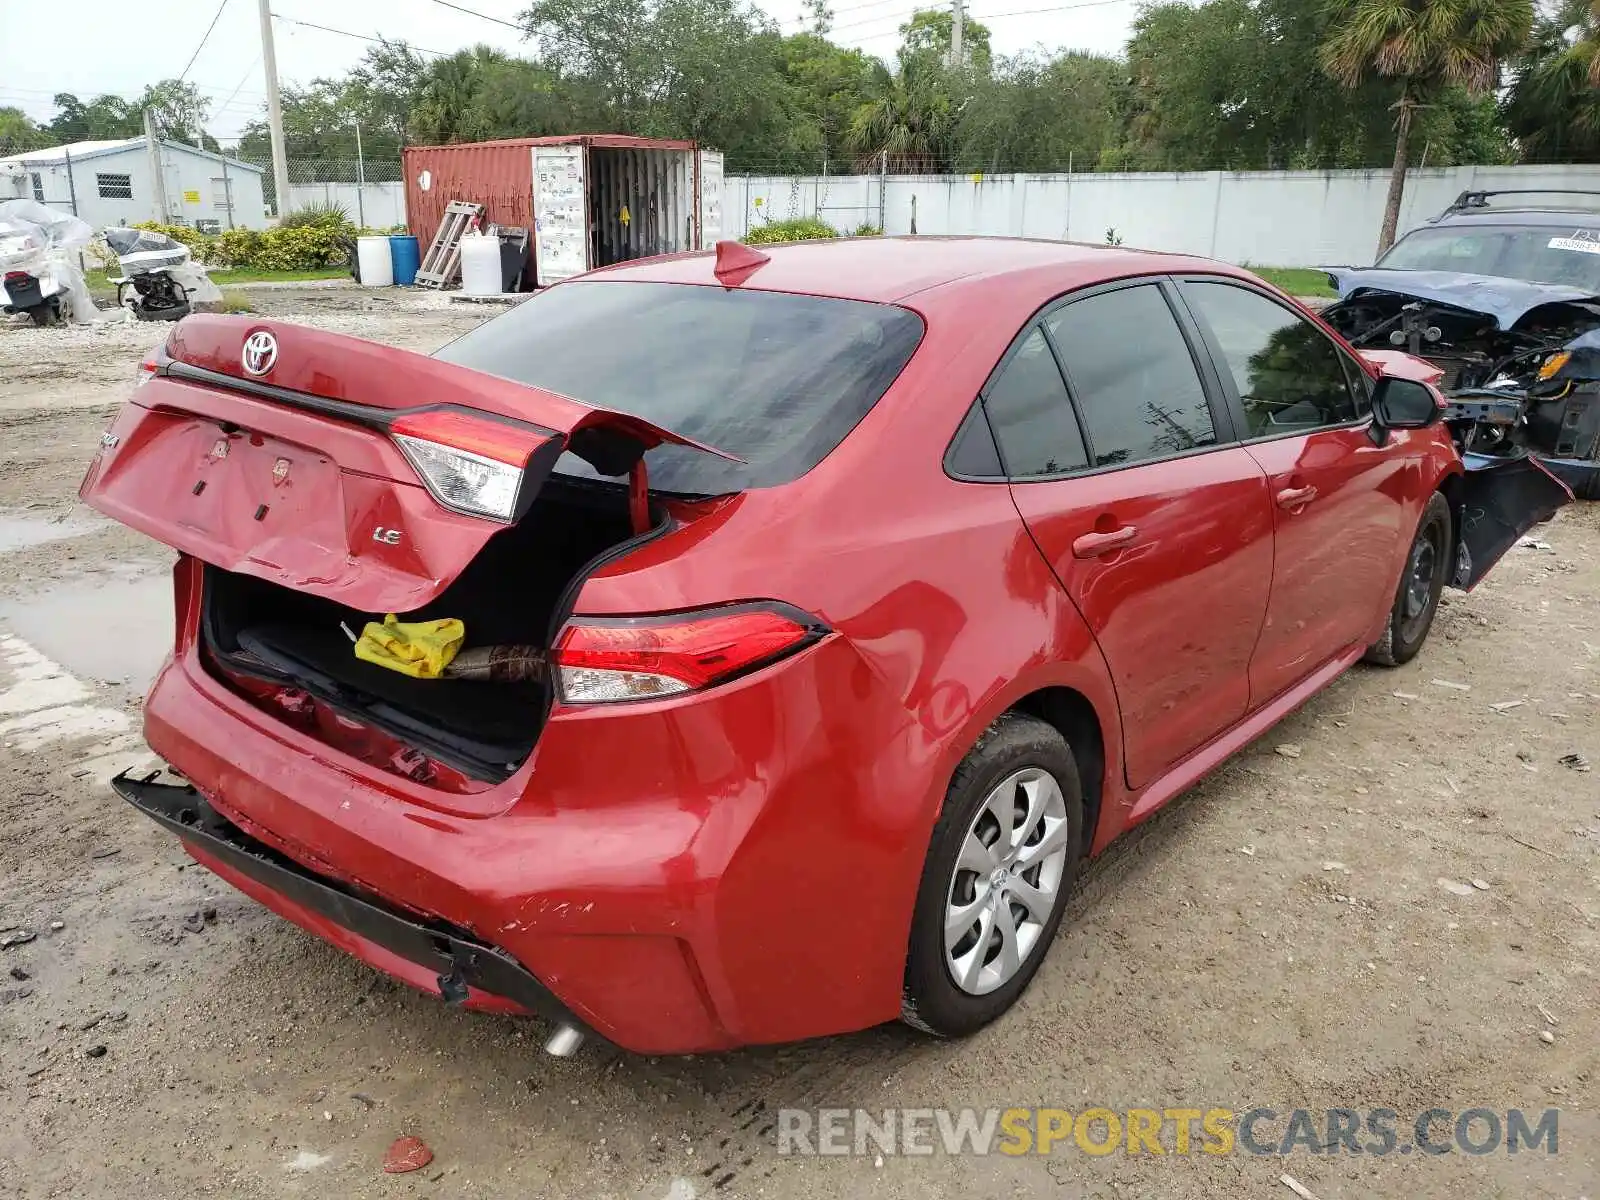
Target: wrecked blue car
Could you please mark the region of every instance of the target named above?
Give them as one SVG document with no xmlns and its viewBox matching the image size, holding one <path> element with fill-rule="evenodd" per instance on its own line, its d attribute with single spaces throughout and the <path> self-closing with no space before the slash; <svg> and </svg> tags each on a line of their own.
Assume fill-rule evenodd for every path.
<svg viewBox="0 0 1600 1200">
<path fill-rule="evenodd" d="M 1600 192 L 1466 191 L 1438 217 L 1404 236 L 1371 268 L 1325 268 L 1339 298 L 1322 315 L 1357 348 L 1401 349 L 1430 361 L 1442 371 L 1439 386 L 1453 403 L 1448 419 L 1463 455 L 1479 461 L 1536 455 L 1582 499 L 1600 499 Z M 1544 197 L 1582 198 L 1577 208 L 1547 202 Z"/>
</svg>

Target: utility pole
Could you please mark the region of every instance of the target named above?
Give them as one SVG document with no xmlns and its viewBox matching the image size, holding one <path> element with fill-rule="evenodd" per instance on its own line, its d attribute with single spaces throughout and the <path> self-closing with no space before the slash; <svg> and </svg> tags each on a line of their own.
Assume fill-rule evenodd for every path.
<svg viewBox="0 0 1600 1200">
<path fill-rule="evenodd" d="M 268 99 L 268 117 L 277 213 L 280 220 L 288 214 L 289 198 L 289 181 L 283 130 L 282 109 L 274 50 L 272 16 L 269 0 L 259 0 L 262 46 L 262 59 Z"/>
<path fill-rule="evenodd" d="M 952 68 L 959 69 L 964 65 L 963 35 L 964 31 L 964 0 L 952 0 L 952 29 L 950 55 Z"/>
<path fill-rule="evenodd" d="M 160 141 L 155 112 L 152 108 L 146 107 L 143 112 L 143 117 L 149 167 L 152 178 L 152 193 L 157 209 L 155 220 L 163 224 L 169 223 L 171 218 L 168 208 Z"/>
<path fill-rule="evenodd" d="M 357 159 L 358 213 L 358 227 L 365 229 L 364 208 L 364 192 L 365 186 L 364 165 L 359 120 L 353 122 L 356 140 Z"/>
</svg>

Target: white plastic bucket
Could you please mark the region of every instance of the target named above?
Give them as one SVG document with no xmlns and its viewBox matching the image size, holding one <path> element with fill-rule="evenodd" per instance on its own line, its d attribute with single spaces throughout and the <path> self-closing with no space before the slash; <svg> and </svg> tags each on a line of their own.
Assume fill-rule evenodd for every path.
<svg viewBox="0 0 1600 1200">
<path fill-rule="evenodd" d="M 499 238 L 484 235 L 462 237 L 460 244 L 463 293 L 471 295 L 499 295 L 502 291 L 501 243 Z"/>
<path fill-rule="evenodd" d="M 358 272 L 363 286 L 384 287 L 393 286 L 393 270 L 389 238 L 385 236 L 364 236 L 357 239 Z"/>
</svg>

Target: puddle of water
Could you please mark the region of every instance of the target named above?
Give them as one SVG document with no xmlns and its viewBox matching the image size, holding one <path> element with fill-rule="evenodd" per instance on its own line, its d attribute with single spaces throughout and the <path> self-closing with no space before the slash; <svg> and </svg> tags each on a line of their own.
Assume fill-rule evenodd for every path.
<svg viewBox="0 0 1600 1200">
<path fill-rule="evenodd" d="M 103 527 L 105 522 L 76 519 L 54 519 L 21 511 L 0 509 L 0 554 L 60 540 L 81 536 Z"/>
<path fill-rule="evenodd" d="M 69 583 L 21 600 L 0 602 L 0 623 L 77 677 L 110 682 L 124 682 L 140 692 L 147 688 L 172 645 L 174 621 L 172 583 L 168 577 L 146 576 Z"/>
</svg>

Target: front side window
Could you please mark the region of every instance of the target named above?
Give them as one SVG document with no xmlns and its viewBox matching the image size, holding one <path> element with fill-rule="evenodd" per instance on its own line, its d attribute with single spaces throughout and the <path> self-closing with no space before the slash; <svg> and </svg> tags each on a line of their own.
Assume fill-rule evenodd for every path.
<svg viewBox="0 0 1600 1200">
<path fill-rule="evenodd" d="M 1216 340 L 1241 400 L 1246 421 L 1245 438 L 1260 438 L 1352 423 L 1361 416 L 1343 355 L 1325 333 L 1303 317 L 1257 293 L 1225 283 L 1186 282 L 1181 285 L 1185 299 Z"/>
<path fill-rule="evenodd" d="M 1217 444 L 1217 435 L 1206 394 L 1186 339 L 1159 288 L 1156 284 L 1123 288 L 1070 303 L 1044 319 L 1057 345 L 1086 426 L 1095 467 L 1106 467 L 1174 456 Z"/>
<path fill-rule="evenodd" d="M 99 197 L 104 198 L 132 199 L 131 176 L 126 174 L 97 173 L 95 177 Z"/>
</svg>

